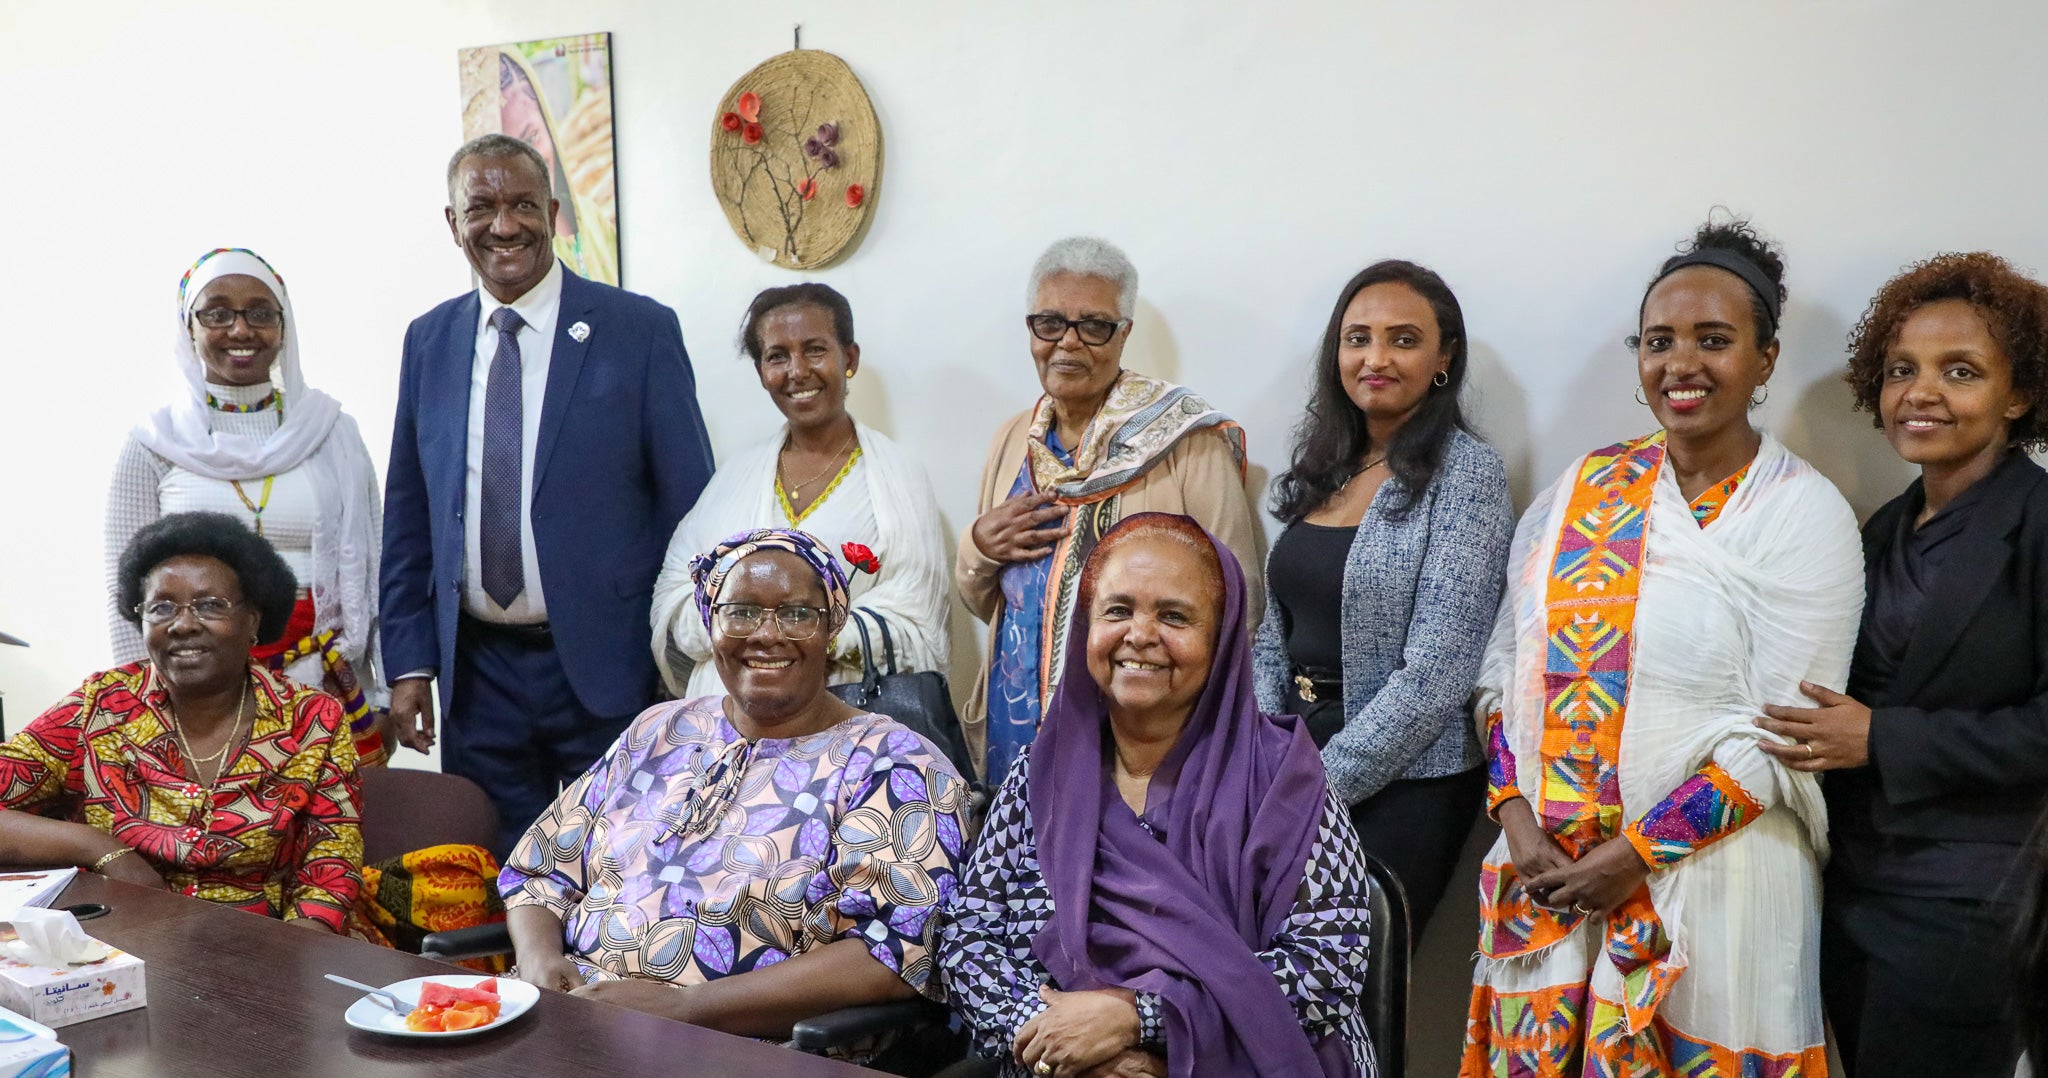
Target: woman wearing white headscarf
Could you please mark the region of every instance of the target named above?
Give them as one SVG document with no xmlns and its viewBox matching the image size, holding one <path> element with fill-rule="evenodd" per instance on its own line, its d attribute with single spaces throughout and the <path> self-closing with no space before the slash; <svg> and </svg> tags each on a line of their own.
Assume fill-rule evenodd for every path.
<svg viewBox="0 0 2048 1078">
<path fill-rule="evenodd" d="M 121 552 L 140 528 L 172 511 L 211 510 L 234 515 L 272 543 L 291 568 L 300 586 L 299 601 L 281 639 L 253 642 L 252 656 L 342 700 L 364 764 L 383 761 L 382 723 L 387 697 L 375 665 L 381 507 L 376 473 L 356 425 L 333 398 L 304 384 L 291 302 L 281 279 L 263 258 L 245 249 L 217 249 L 199 258 L 180 284 L 174 352 L 188 392 L 134 428 L 118 460 L 108 498 L 105 535 L 111 633 L 116 664 L 141 660 L 145 652 L 136 626 L 115 607 L 115 569 Z"/>
</svg>

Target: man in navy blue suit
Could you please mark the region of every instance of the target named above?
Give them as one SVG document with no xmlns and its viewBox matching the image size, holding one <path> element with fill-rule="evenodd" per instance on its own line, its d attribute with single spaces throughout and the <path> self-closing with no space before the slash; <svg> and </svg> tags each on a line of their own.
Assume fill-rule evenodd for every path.
<svg viewBox="0 0 2048 1078">
<path fill-rule="evenodd" d="M 463 146 L 449 162 L 447 224 L 481 282 L 478 290 L 444 302 L 412 323 L 406 334 L 385 504 L 380 619 L 385 670 L 395 672 L 391 705 L 398 740 L 422 752 L 435 742 L 434 678 L 446 722 L 442 767 L 480 783 L 501 812 L 500 857 L 559 793 L 605 751 L 635 714 L 658 699 L 658 674 L 647 642 L 652 588 L 672 532 L 705 485 L 714 466 L 677 317 L 652 299 L 586 280 L 560 265 L 551 242 L 557 207 L 543 159 L 526 143 L 489 134 Z"/>
</svg>

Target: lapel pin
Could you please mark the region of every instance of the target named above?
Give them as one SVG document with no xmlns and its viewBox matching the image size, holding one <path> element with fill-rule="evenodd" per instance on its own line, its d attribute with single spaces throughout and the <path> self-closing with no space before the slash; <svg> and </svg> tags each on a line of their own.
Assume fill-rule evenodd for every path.
<svg viewBox="0 0 2048 1078">
<path fill-rule="evenodd" d="M 591 330 L 587 323 L 579 321 L 571 325 L 567 331 L 570 337 L 577 343 L 582 343 L 589 337 Z"/>
</svg>

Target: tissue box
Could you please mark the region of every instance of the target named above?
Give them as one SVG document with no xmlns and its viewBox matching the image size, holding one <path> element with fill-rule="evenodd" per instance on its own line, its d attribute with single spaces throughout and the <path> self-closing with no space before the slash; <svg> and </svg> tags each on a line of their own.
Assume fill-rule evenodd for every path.
<svg viewBox="0 0 2048 1078">
<path fill-rule="evenodd" d="M 67 1078 L 73 1073 L 70 1050 L 56 1041 L 52 1029 L 0 1008 L 0 1078 Z"/>
<path fill-rule="evenodd" d="M 57 968 L 27 964 L 0 950 L 0 1005 L 45 1026 L 57 1027 L 145 1006 L 144 960 L 112 947 L 107 957 L 95 963 Z"/>
</svg>

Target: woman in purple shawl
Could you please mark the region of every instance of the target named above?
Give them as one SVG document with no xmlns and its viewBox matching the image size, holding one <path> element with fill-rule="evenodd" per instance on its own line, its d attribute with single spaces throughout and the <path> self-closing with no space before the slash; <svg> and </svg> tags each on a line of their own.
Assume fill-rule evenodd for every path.
<svg viewBox="0 0 2048 1078">
<path fill-rule="evenodd" d="M 1123 519 L 1100 541 L 1084 567 L 1064 675 L 1034 742 L 1011 769 L 955 895 L 939 958 L 946 988 L 984 1054 L 1004 1058 L 1004 1075 L 1073 1078 L 1152 1075 L 1373 1075 L 1372 1051 L 1357 1006 L 1366 962 L 1369 882 L 1347 814 L 1330 797 L 1319 755 L 1296 719 L 1257 712 L 1244 616 L 1245 582 L 1236 558 L 1187 517 L 1147 513 Z"/>
</svg>

